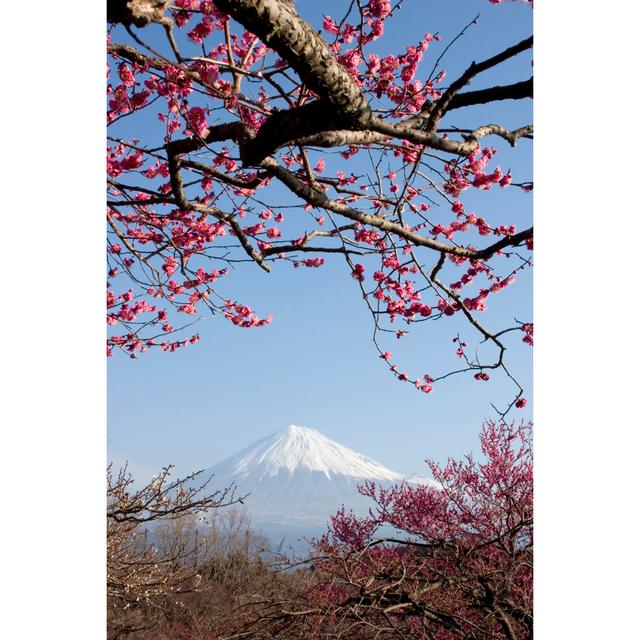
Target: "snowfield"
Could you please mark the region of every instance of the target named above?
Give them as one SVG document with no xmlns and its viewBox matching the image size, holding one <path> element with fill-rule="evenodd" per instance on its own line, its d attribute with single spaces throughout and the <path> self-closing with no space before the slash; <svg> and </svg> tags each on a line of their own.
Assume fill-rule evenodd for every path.
<svg viewBox="0 0 640 640">
<path fill-rule="evenodd" d="M 235 484 L 239 495 L 246 495 L 243 501 L 254 525 L 258 528 L 284 535 L 295 531 L 297 535 L 308 531 L 315 535 L 325 527 L 330 517 L 343 505 L 356 513 L 365 514 L 372 505 L 371 501 L 358 493 L 357 487 L 367 479 L 384 486 L 404 482 L 437 485 L 434 481 L 422 476 L 408 475 L 393 471 L 376 461 L 333 441 L 314 429 L 292 425 L 256 442 L 204 472 L 203 477 L 214 475 L 211 486 L 217 488 Z"/>
<path fill-rule="evenodd" d="M 395 472 L 379 463 L 336 442 L 331 440 L 316 430 L 306 427 L 292 425 L 285 429 L 260 440 L 213 468 L 220 471 L 228 469 L 232 475 L 243 478 L 247 477 L 260 478 L 277 476 L 285 470 L 292 474 L 302 471 L 320 472 L 329 479 L 336 476 L 397 482 L 403 480 L 403 475 Z"/>
</svg>

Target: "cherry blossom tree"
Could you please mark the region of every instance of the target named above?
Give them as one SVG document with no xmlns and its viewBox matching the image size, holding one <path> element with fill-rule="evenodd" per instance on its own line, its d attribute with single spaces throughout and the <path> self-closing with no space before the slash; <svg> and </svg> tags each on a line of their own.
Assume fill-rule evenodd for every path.
<svg viewBox="0 0 640 640">
<path fill-rule="evenodd" d="M 519 640 L 533 638 L 533 552 L 533 496 L 531 424 L 485 423 L 481 438 L 483 461 L 477 461 L 470 455 L 460 461 L 451 460 L 443 467 L 430 461 L 431 472 L 441 487 L 401 485 L 386 489 L 367 483 L 359 490 L 373 501 L 369 517 L 359 518 L 343 509 L 332 520 L 329 532 L 315 543 L 315 555 L 305 590 L 290 602 L 276 601 L 258 604 L 254 628 L 276 636 L 315 638 L 399 638 L 451 640 L 462 638 L 466 640 L 497 639 Z"/>
<path fill-rule="evenodd" d="M 520 222 L 530 217 L 528 210 L 505 222 L 490 211 L 475 213 L 464 202 L 468 192 L 511 189 L 532 190 L 531 179 L 500 168 L 508 165 L 509 148 L 534 136 L 531 123 L 511 130 L 496 122 L 479 121 L 471 128 L 456 127 L 455 116 L 478 105 L 517 104 L 532 98 L 533 77 L 479 89 L 466 89 L 485 73 L 531 52 L 532 37 L 479 60 L 469 51 L 469 65 L 461 75 L 449 79 L 443 66 L 448 48 L 434 29 L 392 56 L 376 53 L 389 23 L 402 9 L 402 0 L 353 0 L 314 28 L 305 19 L 305 1 L 273 0 L 109 0 L 108 4 L 108 222 L 107 353 L 121 352 L 135 358 L 152 348 L 170 352 L 197 342 L 200 336 L 189 329 L 200 313 L 214 313 L 243 328 L 260 327 L 273 321 L 267 310 L 259 313 L 230 293 L 233 266 L 245 261 L 266 272 L 279 268 L 317 269 L 329 259 L 342 259 L 371 314 L 373 339 L 380 358 L 394 376 L 429 394 L 438 381 L 467 371 L 482 383 L 497 369 L 513 381 L 514 395 L 499 415 L 526 404 L 523 389 L 510 371 L 505 354 L 510 341 L 533 342 L 533 324 L 514 307 L 497 327 L 482 320 L 484 310 L 532 264 L 533 228 Z M 388 343 L 420 325 L 427 330 L 439 321 L 451 323 L 452 359 L 460 364 L 443 371 L 407 372 L 395 360 Z M 146 35 L 161 28 L 164 41 Z"/>
</svg>

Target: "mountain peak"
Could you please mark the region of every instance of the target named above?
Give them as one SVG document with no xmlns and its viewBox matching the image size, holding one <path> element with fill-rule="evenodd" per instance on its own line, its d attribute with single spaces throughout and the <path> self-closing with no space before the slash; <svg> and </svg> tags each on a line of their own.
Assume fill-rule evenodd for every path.
<svg viewBox="0 0 640 640">
<path fill-rule="evenodd" d="M 291 425 L 257 442 L 217 466 L 234 476 L 245 477 L 250 475 L 256 477 L 275 476 L 282 473 L 290 475 L 296 472 L 320 472 L 328 478 L 336 476 L 345 476 L 349 478 L 391 481 L 400 481 L 404 476 L 389 469 L 383 465 L 328 438 L 315 429 L 297 425 Z"/>
<path fill-rule="evenodd" d="M 292 424 L 291 424 L 280 432 L 276 433 L 284 433 L 290 436 L 303 436 L 307 435 L 316 434 L 323 435 L 318 431 L 308 427 Z"/>
</svg>

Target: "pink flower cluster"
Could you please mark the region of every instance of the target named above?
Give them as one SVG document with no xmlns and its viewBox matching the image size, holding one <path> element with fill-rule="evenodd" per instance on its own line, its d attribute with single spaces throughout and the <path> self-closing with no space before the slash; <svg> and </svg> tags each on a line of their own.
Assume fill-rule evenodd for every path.
<svg viewBox="0 0 640 640">
<path fill-rule="evenodd" d="M 386 489 L 369 480 L 359 487 L 360 493 L 371 501 L 368 516 L 359 517 L 343 508 L 332 517 L 327 532 L 314 542 L 314 578 L 304 594 L 308 607 L 322 612 L 322 619 L 342 620 L 352 613 L 358 602 L 366 601 L 349 621 L 352 630 L 358 621 L 376 627 L 375 609 L 368 607 L 367 599 L 381 593 L 392 603 L 410 592 L 412 608 L 436 609 L 445 622 L 438 628 L 436 617 L 425 626 L 420 616 L 402 615 L 394 618 L 394 631 L 419 640 L 436 637 L 442 640 L 452 640 L 466 631 L 499 637 L 525 638 L 530 635 L 526 621 L 531 618 L 533 603 L 533 468 L 531 423 L 511 424 L 488 421 L 483 426 L 480 441 L 483 457 L 479 462 L 470 454 L 459 460 L 450 458 L 444 466 L 427 460 L 436 485 L 400 483 Z M 488 592 L 505 598 L 509 608 L 525 615 L 511 618 L 508 636 L 495 632 L 502 627 L 492 615 L 496 600 L 481 599 Z M 450 620 L 461 621 L 454 634 L 446 623 Z"/>
<path fill-rule="evenodd" d="M 234 325 L 246 328 L 269 325 L 272 321 L 271 315 L 264 319 L 258 318 L 254 312 L 247 306 L 227 300 L 225 303 L 225 309 L 224 316 L 231 321 Z"/>
<path fill-rule="evenodd" d="M 452 162 L 445 165 L 445 170 L 450 176 L 444 187 L 445 191 L 456 198 L 471 186 L 483 190 L 490 189 L 492 185 L 497 184 L 504 189 L 512 183 L 512 173 L 503 174 L 501 167 L 496 167 L 493 172 L 487 174 L 484 170 L 497 151 L 492 148 L 482 148 L 478 146 L 461 168 Z"/>
</svg>

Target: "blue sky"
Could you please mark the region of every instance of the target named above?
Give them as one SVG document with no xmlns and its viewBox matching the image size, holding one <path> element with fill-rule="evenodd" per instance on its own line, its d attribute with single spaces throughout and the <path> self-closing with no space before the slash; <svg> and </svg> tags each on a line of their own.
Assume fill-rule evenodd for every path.
<svg viewBox="0 0 640 640">
<path fill-rule="evenodd" d="M 240 330 L 221 318 L 207 318 L 197 328 L 202 340 L 196 345 L 172 354 L 149 353 L 135 361 L 115 355 L 108 363 L 108 456 L 118 464 L 127 458 L 135 471 L 147 474 L 170 462 L 182 473 L 214 464 L 254 440 L 293 423 L 314 427 L 331 437 L 400 471 L 423 471 L 426 456 L 442 460 L 476 449 L 482 418 L 493 414 L 488 403 L 507 399 L 512 389 L 503 379 L 481 384 L 468 375 L 440 383 L 429 397 L 396 380 L 384 369 L 371 342 L 371 318 L 342 261 L 329 262 L 319 270 L 295 270 L 283 263 L 267 275 L 253 265 L 241 265 L 234 271 L 231 289 L 235 297 L 263 315 L 273 314 L 274 324 L 261 329 Z M 519 3 L 494 6 L 486 0 L 435 2 L 408 0 L 388 26 L 380 51 L 398 52 L 428 31 L 441 33 L 442 44 L 433 43 L 422 68 L 429 68 L 442 49 L 478 12 L 480 20 L 450 50 L 442 64 L 450 79 L 460 74 L 472 60 L 488 57 L 531 34 L 531 9 Z M 443 369 L 437 364 L 451 355 L 451 327 L 419 328 L 404 340 L 388 344 L 404 370 L 424 372 Z M 522 220 L 522 229 L 531 213 L 531 195 L 514 188 L 503 191 L 464 195 L 466 206 L 493 220 Z M 531 105 L 528 101 L 475 107 L 466 118 L 459 113 L 449 121 L 459 126 L 497 122 L 513 128 L 531 122 Z M 524 276 L 505 297 L 495 296 L 484 318 L 512 316 L 511 307 L 516 307 L 521 320 L 531 319 L 531 276 Z M 531 60 L 526 54 L 473 82 L 473 89 L 529 78 Z M 531 349 L 515 340 L 508 354 L 513 371 L 531 398 Z M 523 140 L 500 165 L 511 168 L 515 179 L 531 179 L 531 142 Z M 324 13 L 337 17 L 341 2 L 320 3 L 298 0 L 298 11 L 316 26 Z M 513 417 L 530 418 L 530 405 Z M 492 139 L 499 151 L 505 148 Z"/>
</svg>

